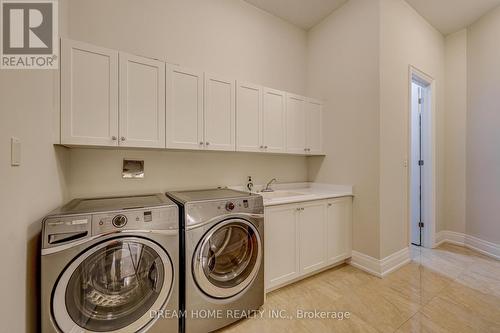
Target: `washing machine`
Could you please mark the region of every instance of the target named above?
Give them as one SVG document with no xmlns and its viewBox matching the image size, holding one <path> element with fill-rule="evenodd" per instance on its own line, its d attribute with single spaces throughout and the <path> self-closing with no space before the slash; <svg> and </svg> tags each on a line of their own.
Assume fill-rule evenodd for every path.
<svg viewBox="0 0 500 333">
<path fill-rule="evenodd" d="M 88 199 L 77 199 L 47 216 L 42 223 L 41 278 L 41 317 L 43 333 L 109 332 L 120 333 L 145 332 L 178 333 L 178 325 L 179 243 L 179 221 L 178 206 L 162 194 Z"/>
<path fill-rule="evenodd" d="M 181 235 L 181 271 L 185 273 L 181 278 L 180 292 L 182 317 L 180 324 L 182 332 L 193 333 L 209 332 L 219 329 L 245 317 L 261 307 L 264 302 L 264 209 L 262 196 L 226 189 L 168 192 L 168 196 L 180 206 Z"/>
</svg>

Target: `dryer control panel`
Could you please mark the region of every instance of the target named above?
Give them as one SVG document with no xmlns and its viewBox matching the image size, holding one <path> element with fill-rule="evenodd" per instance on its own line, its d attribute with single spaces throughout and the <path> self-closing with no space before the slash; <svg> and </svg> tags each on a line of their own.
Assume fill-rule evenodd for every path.
<svg viewBox="0 0 500 333">
<path fill-rule="evenodd" d="M 230 216 L 243 215 L 248 215 L 250 219 L 253 214 L 256 218 L 264 214 L 263 200 L 261 196 L 253 196 L 246 198 L 238 198 L 222 200 L 218 200 L 198 202 L 191 202 L 186 204 L 185 215 L 186 226 L 191 226 L 204 223 L 215 218 L 226 218 Z"/>
</svg>

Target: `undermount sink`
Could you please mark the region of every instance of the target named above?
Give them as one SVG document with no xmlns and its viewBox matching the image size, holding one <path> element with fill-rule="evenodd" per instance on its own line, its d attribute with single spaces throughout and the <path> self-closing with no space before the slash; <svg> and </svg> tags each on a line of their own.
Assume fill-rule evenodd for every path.
<svg viewBox="0 0 500 333">
<path fill-rule="evenodd" d="M 260 196 L 261 194 L 264 199 L 272 199 L 288 197 L 299 196 L 303 195 L 302 193 L 286 191 L 282 191 L 278 190 L 279 191 L 267 192 L 259 192 Z"/>
</svg>

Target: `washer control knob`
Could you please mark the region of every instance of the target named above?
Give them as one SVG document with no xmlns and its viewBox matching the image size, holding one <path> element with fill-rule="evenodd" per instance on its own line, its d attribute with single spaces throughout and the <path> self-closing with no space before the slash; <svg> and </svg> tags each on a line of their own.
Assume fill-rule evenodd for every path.
<svg viewBox="0 0 500 333">
<path fill-rule="evenodd" d="M 127 217 L 123 215 L 118 215 L 113 218 L 112 223 L 115 227 L 120 228 L 124 227 L 127 223 Z"/>
<path fill-rule="evenodd" d="M 227 202 L 226 206 L 226 210 L 229 211 L 230 211 L 234 210 L 235 206 L 233 202 Z"/>
</svg>

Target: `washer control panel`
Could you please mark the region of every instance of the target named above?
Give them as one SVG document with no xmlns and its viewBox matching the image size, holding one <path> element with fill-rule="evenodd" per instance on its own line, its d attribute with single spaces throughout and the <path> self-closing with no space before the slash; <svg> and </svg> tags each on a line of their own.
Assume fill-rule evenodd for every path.
<svg viewBox="0 0 500 333">
<path fill-rule="evenodd" d="M 123 228 L 127 223 L 128 220 L 126 216 L 121 214 L 118 214 L 120 215 L 116 215 L 112 220 L 112 224 L 116 227 L 119 228 Z"/>
<path fill-rule="evenodd" d="M 230 201 L 226 203 L 225 207 L 227 211 L 233 211 L 235 207 L 235 204 L 232 202 Z"/>
<path fill-rule="evenodd" d="M 176 206 L 152 209 L 144 209 L 96 214 L 92 216 L 92 235 L 96 235 L 115 231 L 132 230 L 171 230 L 178 229 L 178 210 Z"/>
</svg>

